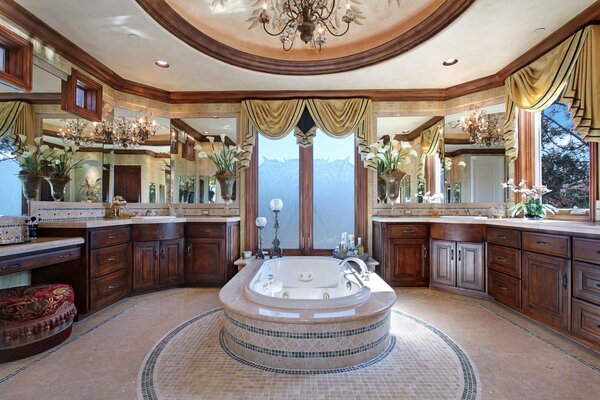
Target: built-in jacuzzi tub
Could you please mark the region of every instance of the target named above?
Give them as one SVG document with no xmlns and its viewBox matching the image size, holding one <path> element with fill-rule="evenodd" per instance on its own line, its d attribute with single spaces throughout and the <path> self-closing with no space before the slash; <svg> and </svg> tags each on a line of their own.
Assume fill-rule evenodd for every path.
<svg viewBox="0 0 600 400">
<path fill-rule="evenodd" d="M 371 272 L 365 280 L 359 273 L 339 265 L 339 260 L 327 257 L 285 257 L 271 260 L 249 260 L 247 264 L 218 294 L 226 313 L 220 342 L 229 354 L 247 363 L 279 370 L 310 371 L 329 371 L 364 365 L 387 354 L 393 345 L 390 329 L 391 308 L 396 300 L 396 293 L 376 274 Z"/>
<path fill-rule="evenodd" d="M 359 305 L 370 297 L 370 288 L 365 285 L 357 272 L 347 265 L 341 266 L 339 260 L 329 257 L 289 257 L 273 259 L 264 262 L 245 290 L 247 297 L 256 303 L 267 306 L 297 309 L 315 309 L 344 307 Z"/>
</svg>

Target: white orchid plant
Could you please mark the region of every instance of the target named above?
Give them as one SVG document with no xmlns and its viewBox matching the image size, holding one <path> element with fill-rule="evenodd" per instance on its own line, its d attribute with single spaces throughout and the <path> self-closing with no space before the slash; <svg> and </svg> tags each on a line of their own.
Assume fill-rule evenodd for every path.
<svg viewBox="0 0 600 400">
<path fill-rule="evenodd" d="M 431 192 L 427 191 L 423 196 L 423 202 L 428 204 L 435 203 L 441 203 L 443 200 L 443 195 L 440 193 L 431 194 Z"/>
<path fill-rule="evenodd" d="M 408 142 L 392 139 L 386 144 L 382 138 L 369 146 L 373 150 L 366 155 L 366 160 L 376 158 L 378 163 L 378 173 L 383 173 L 397 170 L 402 165 L 410 164 L 410 157 L 416 157 L 417 153 Z"/>
<path fill-rule="evenodd" d="M 506 189 L 509 188 L 512 192 L 520 195 L 521 201 L 508 209 L 512 212 L 512 217 L 513 217 L 522 212 L 527 218 L 543 218 L 548 213 L 555 214 L 559 211 L 557 208 L 549 204 L 542 204 L 542 196 L 552 191 L 542 184 L 533 185 L 531 188 L 527 186 L 527 181 L 524 179 L 516 186 L 513 179 L 509 179 L 506 183 L 502 183 L 502 187 Z"/>
<path fill-rule="evenodd" d="M 27 139 L 25 135 L 18 135 L 13 153 L 14 159 L 20 166 L 22 172 L 33 173 L 41 173 L 44 167 L 45 167 L 52 161 L 52 151 L 48 145 L 42 144 L 43 137 L 39 137 L 35 139 L 33 144 L 26 144 Z"/>
<path fill-rule="evenodd" d="M 49 165 L 52 170 L 52 175 L 59 176 L 68 176 L 69 172 L 74 169 L 77 168 L 80 163 L 84 161 L 83 159 L 75 160 L 75 154 L 79 148 L 79 147 L 75 145 L 65 146 L 64 149 L 57 148 L 52 150 L 52 159 Z"/>
<path fill-rule="evenodd" d="M 220 135 L 222 145 L 221 150 L 217 152 L 214 145 L 215 137 L 213 136 L 207 136 L 207 138 L 211 144 L 212 152 L 208 153 L 201 149 L 198 154 L 198 158 L 207 158 L 212 161 L 218 171 L 228 171 L 235 175 L 236 173 L 236 165 L 239 160 L 238 156 L 245 151 L 239 146 L 229 146 L 225 144 L 225 135 Z"/>
</svg>

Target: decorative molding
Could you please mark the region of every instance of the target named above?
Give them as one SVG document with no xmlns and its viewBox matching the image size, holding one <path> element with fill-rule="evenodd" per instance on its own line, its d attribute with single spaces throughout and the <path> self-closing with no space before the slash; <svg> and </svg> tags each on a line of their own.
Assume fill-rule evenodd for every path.
<svg viewBox="0 0 600 400">
<path fill-rule="evenodd" d="M 66 82 L 61 80 L 61 109 L 75 115 L 90 121 L 102 121 L 102 85 L 90 78 L 81 74 L 77 69 L 72 69 L 71 74 Z"/>
<path fill-rule="evenodd" d="M 207 142 L 209 141 L 206 135 L 198 131 L 194 128 L 181 119 L 171 119 L 171 124 L 173 127 L 186 133 L 192 137 L 199 142 Z M 227 136 L 225 139 L 225 144 L 231 146 L 236 144 Z M 220 136 L 215 136 L 215 142 L 221 142 Z"/>
<path fill-rule="evenodd" d="M 32 104 L 61 104 L 61 93 L 0 93 L 0 101 L 23 101 Z"/>
<path fill-rule="evenodd" d="M 394 139 L 400 141 L 406 141 L 410 142 L 420 137 L 421 133 L 425 130 L 431 127 L 436 124 L 440 121 L 444 119 L 444 116 L 435 116 L 429 120 L 419 126 L 409 133 L 404 135 L 395 135 Z"/>
<path fill-rule="evenodd" d="M 325 60 L 292 61 L 269 58 L 248 53 L 228 46 L 205 34 L 180 15 L 170 6 L 166 0 L 136 0 L 139 5 L 159 24 L 169 32 L 193 48 L 211 57 L 237 67 L 266 73 L 282 75 L 312 75 L 336 73 L 350 71 L 379 63 L 404 53 L 432 38 L 440 32 L 461 15 L 473 4 L 475 0 L 461 0 L 445 1 L 430 15 L 411 29 L 388 42 L 357 54 Z"/>
<path fill-rule="evenodd" d="M 468 138 L 444 138 L 444 144 L 447 145 L 457 145 L 472 144 Z"/>
<path fill-rule="evenodd" d="M 452 152 L 445 153 L 445 157 L 454 157 L 460 155 L 505 155 L 505 149 L 498 149 L 476 148 L 467 148 L 465 149 L 459 149 Z"/>
</svg>

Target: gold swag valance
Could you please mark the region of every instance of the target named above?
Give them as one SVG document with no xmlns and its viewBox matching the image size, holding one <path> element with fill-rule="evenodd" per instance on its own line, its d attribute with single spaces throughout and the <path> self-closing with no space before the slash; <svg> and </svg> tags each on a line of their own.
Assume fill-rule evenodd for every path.
<svg viewBox="0 0 600 400">
<path fill-rule="evenodd" d="M 242 146 L 245 151 L 241 157 L 240 168 L 242 170 L 248 167 L 256 141 L 256 136 L 259 132 L 268 137 L 275 139 L 281 138 L 293 131 L 299 145 L 305 147 L 312 145 L 312 140 L 316 133 L 316 127 L 332 137 L 345 137 L 354 133 L 356 137 L 356 143 L 363 160 L 368 152 L 368 143 L 373 131 L 372 100 L 359 98 L 325 100 L 320 99 L 298 100 L 246 100 L 242 102 L 241 119 L 240 125 L 243 137 Z M 315 127 L 305 133 L 297 127 L 305 107 L 315 122 Z M 374 168 L 370 163 L 367 167 Z"/>
<path fill-rule="evenodd" d="M 418 167 L 418 179 L 423 180 L 425 176 L 425 171 L 426 157 L 436 154 L 439 150 L 443 148 L 443 138 L 444 118 L 430 127 L 422 131 L 421 136 L 421 154 Z"/>
<path fill-rule="evenodd" d="M 17 135 L 22 134 L 27 136 L 29 140 L 32 140 L 34 136 L 34 128 L 35 122 L 32 107 L 29 103 L 18 101 L 12 101 L 8 102 L 0 102 L 0 141 L 9 138 L 13 143 L 15 140 Z"/>
<path fill-rule="evenodd" d="M 518 157 L 518 142 L 516 130 L 516 108 L 531 112 L 539 112 L 550 106 L 562 93 L 562 99 L 569 102 L 571 110 L 575 118 L 575 129 L 582 131 L 585 141 L 600 141 L 600 26 L 589 26 L 577 32 L 540 58 L 508 77 L 505 82 L 506 98 L 506 110 L 504 132 L 506 154 L 512 163 Z"/>
</svg>

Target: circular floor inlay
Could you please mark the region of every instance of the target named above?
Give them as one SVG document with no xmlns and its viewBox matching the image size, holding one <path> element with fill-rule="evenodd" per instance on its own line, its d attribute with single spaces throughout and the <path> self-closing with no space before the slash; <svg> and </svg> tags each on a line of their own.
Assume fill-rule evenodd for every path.
<svg viewBox="0 0 600 400">
<path fill-rule="evenodd" d="M 396 343 L 391 345 L 388 353 L 371 363 L 349 370 L 323 374 L 300 374 L 266 369 L 231 357 L 219 341 L 224 319 L 222 309 L 216 309 L 200 315 L 180 325 L 163 338 L 147 356 L 140 370 L 138 382 L 138 397 L 142 399 L 257 399 L 269 398 L 280 399 L 322 398 L 347 400 L 368 398 L 389 399 L 477 399 L 480 392 L 477 374 L 469 358 L 459 346 L 446 335 L 433 326 L 413 316 L 393 309 L 391 328 Z"/>
</svg>

